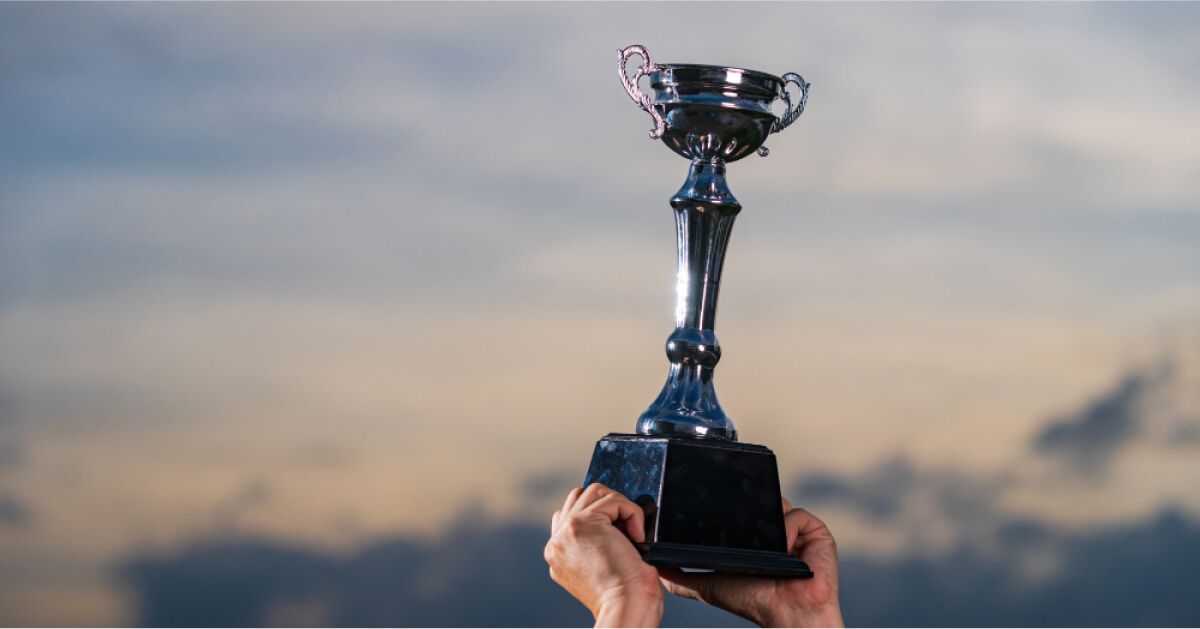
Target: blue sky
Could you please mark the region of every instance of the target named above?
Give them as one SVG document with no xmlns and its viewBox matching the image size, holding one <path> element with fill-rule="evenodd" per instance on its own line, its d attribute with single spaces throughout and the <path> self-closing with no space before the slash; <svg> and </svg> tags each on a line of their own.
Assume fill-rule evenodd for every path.
<svg viewBox="0 0 1200 629">
<path fill-rule="evenodd" d="M 732 164 L 729 183 L 744 205 L 732 240 L 722 289 L 720 397 L 745 439 L 775 448 L 785 477 L 827 515 L 847 550 L 879 571 L 909 555 L 932 563 L 961 545 L 994 546 L 1002 524 L 1025 518 L 1062 537 L 1159 524 L 1186 533 L 1200 511 L 1194 437 L 1200 424 L 1200 107 L 1200 8 L 1193 4 L 706 4 L 0 5 L 0 360 L 0 608 L 11 623 L 118 624 L 151 617 L 144 572 L 130 584 L 113 575 L 134 556 L 174 557 L 197 544 L 253 537 L 308 553 L 352 553 L 393 538 L 431 542 L 469 513 L 496 528 L 543 525 L 555 499 L 581 478 L 595 438 L 629 428 L 661 384 L 672 299 L 672 218 L 666 202 L 685 174 L 684 161 L 644 137 L 650 123 L 615 81 L 615 50 L 641 42 L 662 62 L 715 63 L 803 75 L 814 85 L 808 111 L 770 144 L 772 155 Z M 900 469 L 912 485 L 879 489 L 877 481 Z M 1059 580 L 1049 550 L 1030 562 Z M 321 613 L 301 604 L 299 622 Z M 1164 508 L 1185 524 L 1162 524 Z"/>
</svg>

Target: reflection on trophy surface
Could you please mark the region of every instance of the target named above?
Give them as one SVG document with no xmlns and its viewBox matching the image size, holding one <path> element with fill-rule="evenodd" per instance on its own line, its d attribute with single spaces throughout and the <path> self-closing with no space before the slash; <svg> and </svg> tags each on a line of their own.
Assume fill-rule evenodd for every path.
<svg viewBox="0 0 1200 629">
<path fill-rule="evenodd" d="M 675 211 L 677 234 L 676 328 L 667 339 L 666 352 L 671 365 L 662 391 L 638 419 L 635 434 L 611 434 L 598 441 L 585 484 L 600 482 L 621 492 L 647 510 L 647 542 L 640 549 L 648 563 L 722 571 L 802 577 L 812 576 L 806 564 L 786 553 L 778 472 L 774 455 L 767 447 L 737 442 L 737 429 L 718 401 L 711 378 L 722 353 L 714 328 L 720 277 L 733 222 L 742 207 L 726 185 L 726 164 L 755 153 L 767 156 L 766 139 L 791 125 L 805 108 L 809 85 L 797 74 L 774 75 L 747 69 L 691 64 L 655 64 L 644 47 L 635 45 L 619 51 L 619 76 L 628 95 L 654 119 L 649 135 L 691 161 L 686 180 L 669 202 Z M 653 95 L 643 93 L 637 82 L 647 76 Z M 626 67 L 634 55 L 642 62 L 631 75 Z M 778 117 L 771 108 L 778 99 L 785 105 Z"/>
</svg>

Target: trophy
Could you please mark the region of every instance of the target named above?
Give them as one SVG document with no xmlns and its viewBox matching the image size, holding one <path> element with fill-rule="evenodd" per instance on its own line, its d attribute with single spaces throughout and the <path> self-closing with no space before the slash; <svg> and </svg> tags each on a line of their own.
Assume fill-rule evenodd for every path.
<svg viewBox="0 0 1200 629">
<path fill-rule="evenodd" d="M 609 434 L 597 442 L 584 486 L 597 481 L 625 495 L 645 509 L 646 541 L 638 549 L 647 563 L 696 570 L 805 578 L 813 576 L 807 564 L 788 553 L 776 457 L 768 447 L 738 442 L 735 426 L 719 405 L 711 378 L 722 352 L 713 329 L 720 277 L 731 228 L 741 206 L 726 185 L 726 164 L 756 152 L 766 157 L 765 139 L 789 126 L 804 110 L 809 85 L 797 74 L 774 75 L 746 69 L 694 64 L 654 64 L 645 48 L 635 44 L 619 51 L 619 75 L 627 94 L 655 121 L 651 135 L 691 162 L 687 178 L 670 202 L 675 212 L 677 235 L 676 327 L 665 343 L 670 369 L 663 390 L 637 421 L 636 434 Z M 631 77 L 626 67 L 635 54 L 643 60 Z M 647 75 L 653 96 L 641 92 L 637 81 Z M 771 110 L 777 98 L 786 108 L 779 118 Z M 787 90 L 788 83 L 799 89 L 795 103 Z"/>
</svg>

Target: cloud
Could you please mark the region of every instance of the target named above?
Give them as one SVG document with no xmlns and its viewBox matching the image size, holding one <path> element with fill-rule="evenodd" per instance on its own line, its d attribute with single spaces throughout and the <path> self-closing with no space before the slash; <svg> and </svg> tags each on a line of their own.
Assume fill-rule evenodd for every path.
<svg viewBox="0 0 1200 629">
<path fill-rule="evenodd" d="M 909 537 L 909 543 L 937 542 L 931 537 L 946 536 L 953 544 L 994 533 L 999 496 L 1012 482 L 1004 476 L 992 476 L 955 469 L 919 467 L 906 458 L 897 456 L 885 460 L 860 474 L 819 473 L 802 476 L 791 485 L 794 502 L 819 509 L 833 506 L 846 508 L 875 525 L 902 531 Z"/>
<path fill-rule="evenodd" d="M 1137 437 L 1142 424 L 1141 408 L 1149 396 L 1171 378 L 1173 368 L 1171 363 L 1165 362 L 1157 366 L 1135 371 L 1127 375 L 1111 389 L 1105 392 L 1076 412 L 1053 422 L 1037 435 L 1033 445 L 1039 452 L 1063 457 L 1077 469 L 1084 472 L 1094 471 L 1104 466 L 1122 446 Z"/>
<path fill-rule="evenodd" d="M 31 523 L 33 516 L 31 509 L 25 502 L 11 495 L 0 494 L 0 527 L 12 529 L 24 529 Z"/>
<path fill-rule="evenodd" d="M 895 458 L 881 464 L 861 478 L 851 478 L 831 473 L 818 473 L 805 476 L 796 483 L 795 497 L 799 502 L 818 504 L 841 503 L 847 504 L 866 516 L 886 520 L 896 517 L 912 491 L 917 487 L 916 473 L 911 463 L 904 458 Z"/>
<path fill-rule="evenodd" d="M 549 579 L 541 553 L 549 532 L 539 527 L 493 522 L 468 514 L 463 518 L 476 520 L 446 532 L 438 542 L 403 535 L 385 538 L 348 556 L 339 556 L 270 539 L 217 539 L 196 543 L 176 553 L 130 557 L 121 564 L 119 574 L 136 591 L 139 602 L 136 624 L 156 626 L 255 626 L 283 620 L 292 625 L 373 626 L 590 626 L 590 614 Z M 727 614 L 695 605 L 674 603 L 667 613 L 667 621 L 682 626 L 728 626 L 739 622 Z"/>
<path fill-rule="evenodd" d="M 559 499 L 561 501 L 571 489 L 578 487 L 581 480 L 578 469 L 556 469 L 538 473 L 532 474 L 524 478 L 519 489 L 523 497 L 536 501 Z"/>
<path fill-rule="evenodd" d="M 264 480 L 255 479 L 246 483 L 230 496 L 216 506 L 212 517 L 216 531 L 229 531 L 238 525 L 239 521 L 245 513 L 254 508 L 268 502 L 271 498 L 271 490 Z"/>
<path fill-rule="evenodd" d="M 450 531 L 435 543 L 403 535 L 383 539 L 351 555 L 341 556 L 269 539 L 218 539 L 199 542 L 174 553 L 135 556 L 124 560 L 119 572 L 137 594 L 139 626 L 253 626 L 277 621 L 291 625 L 373 626 L 582 626 L 590 624 L 586 611 L 549 580 L 540 552 L 548 533 L 539 527 L 479 521 Z M 1191 624 L 1200 612 L 1200 601 L 1193 593 L 1194 558 L 1200 551 L 1200 524 L 1168 510 L 1152 518 L 1117 527 L 1062 532 L 1037 521 L 1004 520 L 1004 552 L 990 556 L 965 547 L 937 556 L 906 555 L 890 559 L 872 558 L 843 547 L 841 592 L 847 621 L 858 626 L 1167 626 Z M 726 613 L 670 598 L 665 617 L 668 626 L 727 626 L 741 623 Z M 1058 549 L 1057 568 L 1049 577 L 1028 579 L 1023 563 L 1049 545 Z"/>
<path fill-rule="evenodd" d="M 1179 446 L 1188 446 L 1200 444 L 1200 419 L 1192 419 L 1194 420 L 1181 422 L 1172 427 L 1169 436 L 1172 443 Z"/>
<path fill-rule="evenodd" d="M 867 467 L 849 471 L 821 471 L 797 477 L 787 488 L 796 503 L 812 508 L 840 527 L 844 538 L 880 558 L 910 555 L 924 560 L 958 552 L 1011 564 L 1014 571 L 1030 582 L 1056 578 L 1070 559 L 1060 536 L 1044 534 L 1060 526 L 1093 531 L 1104 523 L 1132 522 L 1169 509 L 1195 515 L 1200 508 L 1194 489 L 1196 468 L 1193 448 L 1200 440 L 1195 421 L 1200 364 L 1185 343 L 1173 343 L 1167 356 L 1127 372 L 1115 385 L 1087 397 L 1077 413 L 1050 420 L 1035 428 L 1032 449 L 1018 450 L 985 466 L 968 460 L 950 464 L 892 454 Z"/>
<path fill-rule="evenodd" d="M 268 477 L 270 501 L 232 500 L 220 536 L 262 525 L 282 537 L 345 543 L 327 522 L 347 518 L 372 532 L 437 526 L 468 495 L 490 491 L 532 468 L 585 463 L 588 436 L 626 427 L 661 383 L 661 338 L 669 327 L 671 216 L 665 201 L 684 175 L 684 162 L 645 138 L 646 120 L 614 81 L 613 49 L 642 39 L 662 61 L 728 63 L 804 74 L 817 88 L 803 121 L 770 144 L 774 154 L 731 166 L 731 185 L 746 205 L 726 268 L 722 331 L 729 352 L 719 387 L 744 430 L 762 429 L 755 416 L 790 416 L 803 398 L 821 448 L 812 466 L 866 466 L 901 442 L 954 454 L 976 469 L 981 451 L 1019 461 L 1033 419 L 1108 364 L 1072 352 L 1086 345 L 1104 354 L 1167 315 L 1196 320 L 1197 150 L 1196 8 L 1171 6 L 790 5 L 773 8 L 771 20 L 746 20 L 746 6 L 713 4 L 683 15 L 673 5 L 639 5 L 640 35 L 620 5 L 362 5 L 356 6 L 0 5 L 0 267 L 0 424 L 17 424 L 31 460 L 12 481 L 46 527 L 28 553 L 94 563 L 140 540 L 202 528 L 241 478 Z M 966 471 L 937 471 L 914 457 L 903 464 L 851 482 L 844 503 L 885 523 L 920 530 L 956 511 L 974 518 L 993 495 Z M 1188 477 L 1141 468 L 1107 504 L 1160 493 Z M 298 447 L 325 439 L 347 444 L 346 466 L 320 453 L 291 458 Z M 292 597 L 269 612 L 274 619 L 321 615 L 323 607 Z M 761 434 L 772 446 L 793 434 L 781 421 Z M 556 501 L 552 478 L 527 493 Z M 83 478 L 68 492 L 59 478 Z"/>
<path fill-rule="evenodd" d="M 1122 526 L 1071 532 L 1057 531 L 1034 522 L 1008 522 L 1005 552 L 992 556 L 966 549 L 940 556 L 880 560 L 850 556 L 843 564 L 843 604 L 847 621 L 853 625 L 878 626 L 1175 626 L 1192 624 L 1200 613 L 1200 600 L 1192 593 L 1194 558 L 1200 550 L 1200 526 L 1175 512 L 1169 510 L 1147 520 Z M 1029 546 L 1042 547 L 1048 542 L 1058 550 L 1057 569 L 1050 578 L 1030 579 L 1022 568 L 1022 555 Z"/>
<path fill-rule="evenodd" d="M 137 588 L 141 601 L 139 624 L 163 626 L 252 626 L 264 623 L 267 606 L 277 600 L 304 594 L 327 578 L 330 561 L 314 553 L 271 543 L 240 540 L 222 540 L 189 549 L 170 559 L 138 559 L 130 561 L 123 569 L 124 576 Z"/>
</svg>

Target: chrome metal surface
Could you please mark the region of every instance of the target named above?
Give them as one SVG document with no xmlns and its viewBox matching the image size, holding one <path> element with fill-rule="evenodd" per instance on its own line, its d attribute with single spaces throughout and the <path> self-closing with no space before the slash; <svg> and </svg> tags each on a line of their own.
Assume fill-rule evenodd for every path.
<svg viewBox="0 0 1200 629">
<path fill-rule="evenodd" d="M 721 358 L 721 348 L 714 330 L 719 284 L 726 250 L 734 219 L 742 207 L 726 186 L 725 164 L 718 160 L 708 161 L 694 160 L 682 187 L 670 201 L 675 211 L 677 234 L 677 268 L 675 330 L 666 341 L 666 353 L 671 364 L 666 383 L 658 397 L 639 418 L 636 430 L 642 434 L 678 434 L 736 440 L 736 428 L 719 403 L 712 381 L 714 368 Z"/>
<path fill-rule="evenodd" d="M 795 73 L 786 73 L 782 77 L 785 83 L 780 90 L 780 95 L 787 105 L 785 112 L 772 127 L 772 132 L 777 133 L 791 124 L 802 114 L 806 105 L 810 85 L 799 75 Z M 794 84 L 799 88 L 800 96 L 798 103 L 794 105 L 786 89 L 788 83 Z"/>
<path fill-rule="evenodd" d="M 657 69 L 645 48 L 639 45 L 632 45 L 618 51 L 619 59 L 618 72 L 623 85 L 630 98 L 644 110 L 651 115 L 655 123 L 655 127 L 649 133 L 649 137 L 656 139 L 662 136 L 665 129 L 665 121 L 662 115 L 652 106 L 650 97 L 640 91 L 638 84 L 639 80 Z M 635 55 L 640 56 L 643 61 L 631 78 L 628 73 L 626 67 L 630 58 Z"/>
<path fill-rule="evenodd" d="M 783 81 L 777 77 L 760 72 L 715 66 L 673 64 L 659 66 L 650 75 L 650 84 L 654 92 L 653 105 L 666 118 L 666 127 L 661 139 L 674 151 L 687 159 L 735 161 L 752 153 L 765 141 L 776 121 L 771 109 L 772 104 L 779 95 Z"/>
<path fill-rule="evenodd" d="M 656 126 L 650 137 L 659 138 L 674 152 L 692 161 L 687 178 L 670 202 L 675 211 L 677 232 L 676 328 L 666 341 L 666 353 L 671 364 L 663 390 L 637 421 L 637 433 L 649 435 L 670 435 L 737 440 L 736 427 L 719 404 L 713 384 L 713 371 L 722 354 L 714 329 L 720 278 L 733 222 L 742 207 L 725 182 L 726 164 L 758 151 L 766 156 L 765 138 L 789 126 L 804 110 L 810 85 L 794 72 L 779 77 L 758 71 L 720 66 L 685 64 L 653 64 L 645 47 L 634 45 L 619 52 L 619 74 L 629 96 L 655 118 Z M 644 61 L 631 78 L 625 67 L 631 55 L 640 55 Z M 637 81 L 648 74 L 654 94 L 652 98 L 638 90 Z M 777 118 L 771 109 L 777 98 L 787 105 L 782 116 Z M 801 93 L 795 105 L 785 87 L 794 83 Z"/>
</svg>

